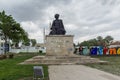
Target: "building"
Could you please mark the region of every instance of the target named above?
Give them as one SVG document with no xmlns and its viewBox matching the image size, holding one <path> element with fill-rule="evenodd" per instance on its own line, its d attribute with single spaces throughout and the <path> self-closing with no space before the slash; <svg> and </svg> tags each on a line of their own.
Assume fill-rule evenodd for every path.
<svg viewBox="0 0 120 80">
<path fill-rule="evenodd" d="M 5 44 L 4 36 L 1 30 L 0 31 L 0 54 L 4 54 L 4 42 Z"/>
<path fill-rule="evenodd" d="M 112 42 L 109 47 L 109 48 L 116 47 L 120 47 L 120 41 L 114 41 L 116 42 Z"/>
</svg>

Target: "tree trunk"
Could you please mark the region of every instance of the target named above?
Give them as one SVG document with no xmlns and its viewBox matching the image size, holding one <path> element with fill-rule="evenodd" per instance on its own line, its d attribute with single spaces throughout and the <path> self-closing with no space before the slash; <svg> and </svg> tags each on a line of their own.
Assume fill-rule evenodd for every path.
<svg viewBox="0 0 120 80">
<path fill-rule="evenodd" d="M 6 49 L 7 41 L 7 37 L 5 35 L 5 39 L 4 48 L 4 53 L 6 54 L 7 53 Z"/>
</svg>

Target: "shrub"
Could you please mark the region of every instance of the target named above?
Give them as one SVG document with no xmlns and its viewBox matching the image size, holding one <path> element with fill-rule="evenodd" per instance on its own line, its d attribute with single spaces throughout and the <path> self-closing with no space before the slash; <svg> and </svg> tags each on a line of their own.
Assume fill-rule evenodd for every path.
<svg viewBox="0 0 120 80">
<path fill-rule="evenodd" d="M 42 53 L 42 50 L 39 50 L 39 53 Z"/>
<path fill-rule="evenodd" d="M 8 55 L 11 60 L 14 56 L 14 54 L 10 54 Z"/>
<path fill-rule="evenodd" d="M 8 57 L 6 56 L 8 55 L 4 54 L 2 55 L 3 59 L 6 59 Z"/>
<path fill-rule="evenodd" d="M 0 60 L 3 59 L 1 54 L 0 56 Z"/>
<path fill-rule="evenodd" d="M 2 59 L 6 59 L 7 57 L 7 55 L 3 54 L 1 55 L 0 56 L 1 61 Z"/>
</svg>

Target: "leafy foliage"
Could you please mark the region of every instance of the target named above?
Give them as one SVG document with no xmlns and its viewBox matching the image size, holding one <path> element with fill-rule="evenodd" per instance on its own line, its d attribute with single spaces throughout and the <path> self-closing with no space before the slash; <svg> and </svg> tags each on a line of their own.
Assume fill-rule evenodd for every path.
<svg viewBox="0 0 120 80">
<path fill-rule="evenodd" d="M 102 36 L 99 36 L 96 38 L 85 41 L 81 42 L 80 45 L 85 46 L 107 46 L 113 41 L 113 37 L 109 36 L 106 36 L 104 39 Z"/>
<path fill-rule="evenodd" d="M 14 18 L 10 15 L 6 15 L 5 12 L 6 11 L 2 11 L 1 13 L 0 11 L 0 29 L 1 29 L 3 34 L 4 34 L 5 43 L 7 43 L 7 39 L 9 39 L 13 41 L 14 42 L 19 43 L 21 41 L 25 42 L 29 40 L 28 37 L 28 35 L 20 25 L 20 24 L 15 21 L 15 19 L 12 19 Z"/>
<path fill-rule="evenodd" d="M 32 46 L 35 46 L 37 42 L 36 43 L 36 39 L 31 39 Z"/>
</svg>

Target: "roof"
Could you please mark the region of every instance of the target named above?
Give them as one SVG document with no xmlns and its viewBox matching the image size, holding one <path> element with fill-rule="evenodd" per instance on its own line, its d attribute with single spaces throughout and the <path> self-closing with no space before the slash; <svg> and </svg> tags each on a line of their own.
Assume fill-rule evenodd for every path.
<svg viewBox="0 0 120 80">
<path fill-rule="evenodd" d="M 117 42 L 113 42 L 109 45 L 120 45 L 120 41 L 115 41 Z"/>
</svg>

